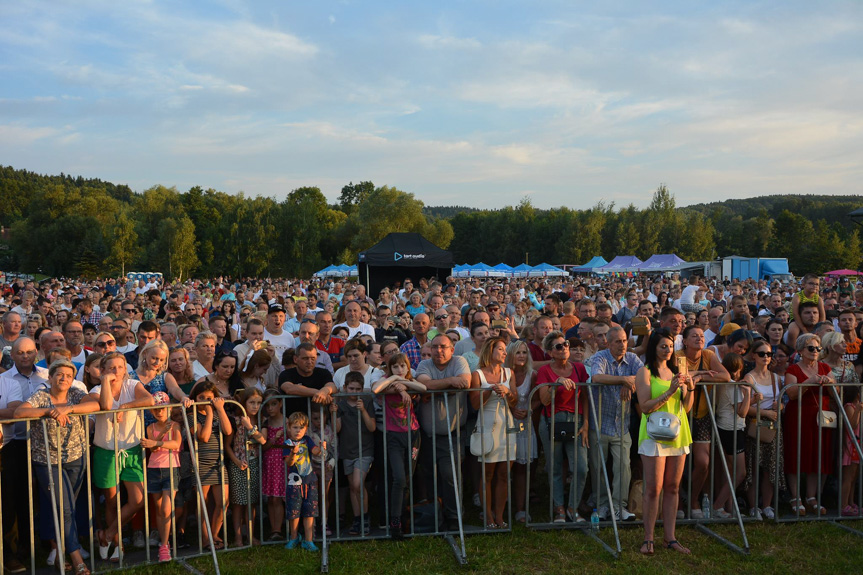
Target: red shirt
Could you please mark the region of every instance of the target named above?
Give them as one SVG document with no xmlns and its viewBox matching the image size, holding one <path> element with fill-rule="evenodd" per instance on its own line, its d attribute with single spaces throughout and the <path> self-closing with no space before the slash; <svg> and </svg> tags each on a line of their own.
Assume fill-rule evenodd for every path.
<svg viewBox="0 0 863 575">
<path fill-rule="evenodd" d="M 557 387 L 555 398 L 555 413 L 560 412 L 576 413 L 576 404 L 581 388 L 577 388 L 574 390 L 567 390 L 562 387 Z M 541 367 L 537 373 L 535 384 L 537 386 L 542 384 L 555 382 L 560 377 L 552 369 L 550 364 Z M 588 375 L 584 366 L 581 362 L 569 363 L 572 369 L 570 373 L 567 377 L 574 382 L 584 383 L 588 381 Z M 548 418 L 551 413 L 551 405 L 544 407 L 544 413 Z M 583 411 L 579 403 L 578 409 L 578 413 L 582 413 Z"/>
</svg>

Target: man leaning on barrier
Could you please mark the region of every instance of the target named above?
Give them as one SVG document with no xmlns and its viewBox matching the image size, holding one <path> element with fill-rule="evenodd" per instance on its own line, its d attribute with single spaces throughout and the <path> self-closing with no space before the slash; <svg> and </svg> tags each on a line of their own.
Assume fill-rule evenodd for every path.
<svg viewBox="0 0 863 575">
<path fill-rule="evenodd" d="M 591 388 L 599 421 L 594 418 L 591 409 L 590 432 L 592 484 L 596 494 L 598 512 L 601 519 L 607 519 L 611 508 L 618 520 L 629 521 L 636 517 L 626 509 L 631 476 L 630 463 L 631 436 L 629 427 L 632 395 L 635 390 L 635 375 L 644 364 L 633 352 L 627 352 L 627 337 L 624 329 L 618 326 L 610 329 L 607 334 L 607 349 L 598 352 L 592 358 L 592 382 L 599 385 Z M 601 458 L 607 456 L 610 450 L 613 461 L 613 507 L 609 506 L 601 474 Z"/>
<path fill-rule="evenodd" d="M 458 531 L 458 508 L 454 472 L 451 460 L 450 439 L 452 443 L 452 449 L 463 456 L 463 445 L 457 441 L 465 436 L 464 426 L 467 418 L 466 394 L 433 394 L 430 400 L 421 404 L 418 412 L 422 436 L 420 453 L 423 477 L 432 482 L 438 478 L 438 492 L 442 498 L 447 531 Z M 453 345 L 451 339 L 444 334 L 438 334 L 431 342 L 432 358 L 421 361 L 417 368 L 416 380 L 426 386 L 429 390 L 468 389 L 470 385 L 470 371 L 466 360 L 462 357 L 453 355 Z M 437 478 L 433 477 L 435 460 L 437 465 Z M 428 487 L 429 495 L 434 492 Z"/>
</svg>

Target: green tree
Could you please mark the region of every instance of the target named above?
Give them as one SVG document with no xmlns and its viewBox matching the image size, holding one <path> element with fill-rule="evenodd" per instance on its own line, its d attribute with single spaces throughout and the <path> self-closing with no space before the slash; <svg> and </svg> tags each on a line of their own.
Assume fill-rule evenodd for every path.
<svg viewBox="0 0 863 575">
<path fill-rule="evenodd" d="M 114 269 L 119 267 L 121 276 L 125 276 L 126 265 L 134 262 L 141 250 L 138 241 L 138 236 L 135 230 L 135 223 L 129 216 L 128 210 L 124 209 L 118 215 L 115 224 L 107 229 L 105 240 L 109 247 L 109 256 L 105 259 L 104 263 Z"/>
<path fill-rule="evenodd" d="M 178 218 L 165 218 L 161 224 L 161 241 L 166 259 L 169 275 L 181 283 L 185 277 L 190 276 L 200 264 L 197 254 L 197 246 L 194 223 L 188 216 L 184 215 Z"/>
</svg>

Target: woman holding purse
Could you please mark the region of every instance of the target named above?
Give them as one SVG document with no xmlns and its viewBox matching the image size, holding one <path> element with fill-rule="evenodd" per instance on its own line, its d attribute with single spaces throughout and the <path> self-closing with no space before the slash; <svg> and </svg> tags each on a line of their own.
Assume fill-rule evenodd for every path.
<svg viewBox="0 0 863 575">
<path fill-rule="evenodd" d="M 514 425 L 510 409 L 518 403 L 518 395 L 511 390 L 512 371 L 503 365 L 507 357 L 506 342 L 501 338 L 489 338 L 480 350 L 479 367 L 472 375 L 471 389 L 476 389 L 479 393 L 471 393 L 470 400 L 473 408 L 480 412 L 475 432 L 481 436 L 479 453 L 475 453 L 485 468 L 484 504 L 486 525 L 488 529 L 508 528 L 508 524 L 504 520 L 504 512 L 507 500 L 508 469 L 516 457 L 515 435 L 507 432 Z M 475 439 L 470 447 L 473 453 L 474 449 Z M 484 444 L 488 439 L 492 440 L 490 445 Z"/>
<path fill-rule="evenodd" d="M 694 382 L 688 374 L 678 373 L 677 366 L 672 360 L 674 353 L 674 338 L 666 328 L 659 328 L 652 333 L 648 342 L 645 355 L 645 364 L 636 375 L 636 392 L 642 413 L 638 449 L 643 462 L 645 491 L 644 498 L 644 524 L 645 536 L 640 552 L 645 555 L 654 555 L 654 532 L 658 511 L 659 495 L 663 494 L 663 528 L 666 547 L 687 555 L 691 552 L 675 539 L 675 530 L 679 488 L 686 458 L 692 441 L 686 412 L 692 407 Z M 675 435 L 672 430 L 675 418 L 679 427 Z M 660 434 L 662 426 L 666 428 L 666 433 Z"/>
<path fill-rule="evenodd" d="M 748 415 L 746 444 L 745 448 L 746 466 L 746 477 L 744 484 L 750 509 L 750 516 L 758 518 L 759 510 L 756 488 L 756 472 L 760 469 L 761 515 L 772 521 L 775 517 L 773 501 L 776 490 L 785 490 L 784 476 L 780 474 L 779 485 L 774 485 L 773 481 L 777 464 L 777 458 L 781 458 L 781 436 L 775 431 L 781 407 L 779 393 L 781 386 L 778 375 L 769 370 L 774 354 L 770 341 L 759 340 L 753 345 L 752 354 L 755 360 L 755 367 L 744 377 L 744 381 L 753 388 L 753 396 Z"/>
</svg>

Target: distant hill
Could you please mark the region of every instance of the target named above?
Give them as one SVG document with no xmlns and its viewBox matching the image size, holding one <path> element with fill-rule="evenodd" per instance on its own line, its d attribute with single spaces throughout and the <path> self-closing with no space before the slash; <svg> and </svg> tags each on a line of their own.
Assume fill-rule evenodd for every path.
<svg viewBox="0 0 863 575">
<path fill-rule="evenodd" d="M 462 206 L 424 206 L 423 213 L 428 216 L 441 219 L 448 219 L 453 217 L 459 213 L 471 213 L 481 211 L 480 209 Z"/>
<path fill-rule="evenodd" d="M 772 195 L 741 199 L 731 199 L 717 202 L 689 205 L 682 209 L 697 211 L 709 217 L 729 217 L 740 216 L 744 219 L 757 217 L 763 209 L 768 216 L 775 219 L 785 210 L 802 215 L 812 221 L 823 219 L 830 223 L 839 222 L 843 227 L 852 228 L 853 222 L 847 217 L 848 213 L 863 206 L 863 195 L 836 196 L 832 195 Z"/>
</svg>

